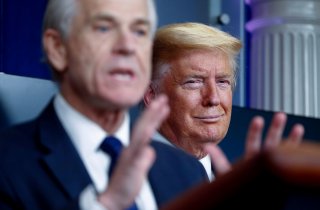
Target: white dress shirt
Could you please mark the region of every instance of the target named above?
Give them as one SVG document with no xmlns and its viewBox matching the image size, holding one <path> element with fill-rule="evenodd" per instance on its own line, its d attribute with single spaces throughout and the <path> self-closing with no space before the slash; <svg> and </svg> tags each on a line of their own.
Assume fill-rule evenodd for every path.
<svg viewBox="0 0 320 210">
<path fill-rule="evenodd" d="M 213 181 L 215 177 L 212 171 L 211 162 L 210 156 L 208 155 L 199 160 L 200 162 L 203 166 L 207 174 L 210 181 Z M 177 147 L 173 144 L 163 136 L 159 133 L 157 131 L 153 137 L 154 140 L 170 145 L 174 147 Z"/>
<path fill-rule="evenodd" d="M 93 182 L 93 186 L 90 186 L 83 191 L 80 197 L 80 206 L 84 210 L 96 210 L 105 209 L 97 201 L 96 196 L 96 192 L 101 193 L 108 187 L 108 175 L 107 173 L 111 160 L 110 156 L 100 149 L 100 146 L 105 137 L 109 134 L 97 124 L 82 114 L 77 111 L 67 103 L 60 93 L 54 98 L 54 107 L 60 121 L 72 141 L 82 160 Z M 153 210 L 157 209 L 155 199 L 152 190 L 148 181 L 146 180 L 143 185 L 141 190 L 136 200 L 139 210 Z M 130 118 L 128 113 L 127 113 L 123 122 L 119 129 L 113 135 L 119 139 L 125 147 L 129 145 L 130 129 Z"/>
</svg>

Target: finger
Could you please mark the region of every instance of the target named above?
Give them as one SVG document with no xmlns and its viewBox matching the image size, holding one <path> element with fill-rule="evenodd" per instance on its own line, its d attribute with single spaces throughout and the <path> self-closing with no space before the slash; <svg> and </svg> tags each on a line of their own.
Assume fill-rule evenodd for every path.
<svg viewBox="0 0 320 210">
<path fill-rule="evenodd" d="M 276 113 L 274 116 L 265 139 L 265 149 L 271 149 L 276 147 L 280 144 L 287 119 L 287 117 L 285 113 Z"/>
<path fill-rule="evenodd" d="M 150 140 L 152 136 L 157 129 L 165 118 L 167 117 L 169 113 L 168 100 L 166 96 L 162 95 L 157 98 L 158 99 L 153 100 L 148 108 L 143 112 L 141 116 L 138 120 L 134 128 L 132 133 L 130 146 L 131 146 L 133 150 L 136 149 L 140 148 L 141 145 L 147 144 Z"/>
<path fill-rule="evenodd" d="M 117 203 L 118 207 L 114 209 L 127 209 L 128 206 L 131 205 L 135 198 L 138 194 L 146 177 L 151 166 L 155 159 L 155 151 L 149 146 L 142 149 L 138 156 L 132 158 L 128 149 L 129 148 L 125 148 L 121 156 L 109 183 L 107 190 L 100 195 L 98 199 L 107 207 L 111 208 L 111 207 Z"/>
<path fill-rule="evenodd" d="M 133 131 L 132 138 L 132 140 L 134 143 L 143 141 L 139 139 L 149 139 L 167 116 L 169 112 L 168 101 L 167 97 L 163 95 L 160 95 L 159 97 L 152 101 L 149 107 L 143 112 L 141 116 L 138 120 Z"/>
<path fill-rule="evenodd" d="M 247 135 L 245 149 L 245 159 L 248 159 L 252 157 L 260 151 L 262 142 L 262 133 L 264 125 L 264 120 L 262 117 L 258 116 L 254 117 L 250 124 L 249 129 Z"/>
<path fill-rule="evenodd" d="M 209 154 L 210 158 L 215 170 L 215 173 L 218 175 L 222 175 L 226 173 L 231 170 L 231 165 L 227 158 L 221 149 L 216 145 L 211 143 L 212 144 L 208 143 L 210 144 L 205 145 L 204 150 Z"/>
<path fill-rule="evenodd" d="M 152 165 L 154 161 L 156 156 L 155 154 L 155 150 L 150 146 L 148 146 L 143 149 L 141 153 L 139 153 L 138 157 L 133 161 L 132 166 L 131 165 L 133 171 L 137 170 L 139 171 L 146 176 L 147 173 Z"/>
<path fill-rule="evenodd" d="M 123 166 L 123 168 L 118 170 L 127 171 L 126 173 L 119 173 L 124 175 L 129 173 L 134 174 L 146 174 L 153 163 L 155 159 L 155 153 L 154 149 L 150 146 L 148 146 L 146 147 L 141 148 L 140 152 L 133 156 L 132 155 L 128 148 L 125 148 L 119 160 L 119 166 L 121 162 L 121 166 L 118 167 L 120 168 Z M 117 172 L 116 171 L 117 167 L 115 170 L 115 174 Z"/>
<path fill-rule="evenodd" d="M 302 142 L 303 136 L 305 131 L 303 125 L 299 124 L 296 124 L 292 129 L 289 135 L 289 137 L 287 141 L 285 142 L 288 144 L 293 145 L 291 146 L 296 146 L 300 144 Z"/>
</svg>

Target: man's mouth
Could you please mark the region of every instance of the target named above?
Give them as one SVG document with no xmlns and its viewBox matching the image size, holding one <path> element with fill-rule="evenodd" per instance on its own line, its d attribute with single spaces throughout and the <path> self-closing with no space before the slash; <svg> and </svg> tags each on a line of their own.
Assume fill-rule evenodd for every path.
<svg viewBox="0 0 320 210">
<path fill-rule="evenodd" d="M 218 122 L 223 116 L 223 114 L 215 114 L 215 115 L 199 116 L 194 117 L 194 118 L 199 120 L 203 122 L 210 123 Z"/>
<path fill-rule="evenodd" d="M 115 69 L 117 70 L 112 70 L 110 73 L 111 77 L 116 80 L 119 81 L 126 81 L 124 82 L 132 81 L 135 77 L 135 75 L 133 71 L 131 70 L 119 69 Z"/>
</svg>

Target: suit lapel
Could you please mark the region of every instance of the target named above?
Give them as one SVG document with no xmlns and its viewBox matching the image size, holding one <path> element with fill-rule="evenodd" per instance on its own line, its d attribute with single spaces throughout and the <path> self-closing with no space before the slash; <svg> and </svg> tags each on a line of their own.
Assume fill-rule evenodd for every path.
<svg viewBox="0 0 320 210">
<path fill-rule="evenodd" d="M 79 156 L 73 144 L 66 133 L 56 115 L 53 106 L 52 101 L 43 113 L 40 118 L 40 140 L 43 146 L 48 149 L 48 153 L 43 158 L 44 163 L 46 164 L 49 170 L 54 176 L 61 186 L 65 191 L 71 198 L 75 198 L 79 196 L 79 195 L 87 185 L 91 183 L 91 180 L 86 170 L 84 165 Z"/>
<path fill-rule="evenodd" d="M 200 162 L 191 156 L 181 150 L 164 144 L 156 141 L 152 141 L 151 144 L 156 152 L 156 159 L 154 163 L 149 172 L 149 181 L 155 196 L 158 206 L 159 207 L 178 196 L 180 194 L 203 181 L 208 181 L 207 175 L 203 167 Z"/>
<path fill-rule="evenodd" d="M 166 194 L 166 191 L 163 191 L 161 187 L 158 186 L 162 186 L 164 184 L 163 181 L 156 177 L 160 177 L 158 173 L 162 174 L 158 167 L 154 167 L 154 165 L 149 172 L 148 177 L 149 182 L 153 192 L 158 207 L 162 205 L 163 204 L 163 200 L 165 200 L 166 199 L 162 196 Z"/>
<path fill-rule="evenodd" d="M 156 145 L 154 141 L 151 141 L 151 145 L 152 145 L 156 152 L 156 159 L 148 174 L 148 178 L 157 203 L 158 207 L 160 207 L 170 199 L 176 192 L 175 185 L 176 187 L 177 180 L 180 177 L 176 177 L 174 172 L 171 174 L 173 167 L 169 167 L 173 165 L 170 163 L 169 165 L 168 163 L 171 159 L 167 155 L 161 148 Z"/>
</svg>

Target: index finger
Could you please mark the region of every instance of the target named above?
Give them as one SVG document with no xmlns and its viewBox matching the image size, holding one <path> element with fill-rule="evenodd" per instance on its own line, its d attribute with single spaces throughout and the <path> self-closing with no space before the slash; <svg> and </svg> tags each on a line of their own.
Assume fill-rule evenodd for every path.
<svg viewBox="0 0 320 210">
<path fill-rule="evenodd" d="M 280 113 L 276 113 L 273 118 L 266 137 L 265 142 L 265 149 L 270 149 L 274 148 L 280 144 L 287 119 L 287 115 L 284 113 L 278 112 Z"/>
<path fill-rule="evenodd" d="M 264 125 L 264 120 L 261 116 L 257 116 L 255 117 L 254 117 L 250 124 L 247 134 L 245 148 L 245 159 L 248 159 L 252 157 L 256 154 L 261 150 L 262 138 L 262 133 Z"/>
<path fill-rule="evenodd" d="M 302 141 L 305 130 L 304 132 L 304 126 L 301 124 L 296 124 L 292 129 L 289 135 L 289 137 L 287 141 L 286 140 L 286 144 L 290 144 L 292 146 L 298 146 Z"/>
<path fill-rule="evenodd" d="M 135 125 L 132 133 L 130 145 L 129 145 L 134 151 L 143 145 L 148 144 L 152 136 L 157 129 L 166 117 L 168 116 L 169 112 L 168 100 L 166 96 L 162 95 L 161 95 L 151 102 L 150 106 L 146 108 L 146 109 L 142 114 L 140 118 L 137 121 Z"/>
<path fill-rule="evenodd" d="M 216 145 L 212 143 L 207 143 L 204 148 L 205 150 L 209 155 L 211 159 L 211 161 L 214 167 L 215 171 L 217 175 L 222 175 L 226 173 L 231 170 L 231 164 L 228 160 L 226 156 L 220 148 Z"/>
</svg>

